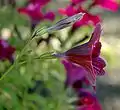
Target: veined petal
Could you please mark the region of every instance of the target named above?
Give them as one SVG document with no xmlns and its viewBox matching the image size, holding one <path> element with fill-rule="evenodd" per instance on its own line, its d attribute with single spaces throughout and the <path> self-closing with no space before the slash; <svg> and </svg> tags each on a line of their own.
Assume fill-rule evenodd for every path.
<svg viewBox="0 0 120 110">
<path fill-rule="evenodd" d="M 92 60 L 92 64 L 95 72 L 97 76 L 101 76 L 105 74 L 105 73 L 104 69 L 103 69 L 106 65 L 105 61 L 101 58 L 99 57 L 94 58 Z"/>
<path fill-rule="evenodd" d="M 77 64 L 83 67 L 83 69 L 84 67 L 87 72 L 87 75 L 86 76 L 92 86 L 95 86 L 96 84 L 96 74 L 94 72 L 94 68 L 93 70 L 91 58 L 90 56 L 80 55 L 69 55 L 71 54 L 67 55 L 69 57 L 67 59 L 72 62 Z"/>
<path fill-rule="evenodd" d="M 82 45 L 74 47 L 71 49 L 61 54 L 53 55 L 59 57 L 66 59 L 70 62 L 74 63 L 80 66 L 86 70 L 87 72 L 86 77 L 90 84 L 94 87 L 96 86 L 96 77 L 97 73 L 99 73 L 99 71 L 97 69 L 93 69 L 95 68 L 99 66 L 97 66 L 96 65 L 98 65 L 99 64 L 99 61 L 94 61 L 94 63 L 93 62 L 93 58 L 95 57 L 96 59 L 96 55 L 98 57 L 100 53 L 101 43 L 99 42 L 101 30 L 101 25 L 99 24 L 97 24 L 95 29 L 94 30 L 94 31 L 90 40 L 88 40 L 90 41 Z M 101 71 L 100 72 L 103 73 L 105 72 L 101 69 Z M 99 65 L 101 67 L 102 66 L 101 62 L 100 65 Z M 94 66 L 94 65 L 95 62 L 95 67 Z"/>
</svg>

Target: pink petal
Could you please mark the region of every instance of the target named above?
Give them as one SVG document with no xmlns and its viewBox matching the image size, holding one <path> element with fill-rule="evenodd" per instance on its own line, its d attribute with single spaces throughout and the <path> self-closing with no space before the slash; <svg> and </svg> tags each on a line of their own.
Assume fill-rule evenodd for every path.
<svg viewBox="0 0 120 110">
<path fill-rule="evenodd" d="M 113 11 L 117 11 L 119 6 L 119 3 L 118 5 L 117 0 L 94 0 L 94 4 L 97 5 L 98 5 L 106 9 Z"/>
<path fill-rule="evenodd" d="M 19 12 L 22 14 L 25 14 L 29 16 L 32 21 L 39 21 L 43 19 L 43 15 L 41 11 L 40 12 L 40 8 L 38 4 L 34 4 L 30 3 L 29 5 L 28 3 L 28 6 L 24 8 L 19 8 L 18 11 Z"/>
<path fill-rule="evenodd" d="M 65 15 L 66 15 L 66 9 L 62 8 L 59 8 L 58 11 L 60 14 Z"/>
<path fill-rule="evenodd" d="M 82 19 L 74 24 L 73 27 L 74 28 L 78 28 L 85 25 L 94 25 L 94 26 L 101 21 L 99 17 L 99 16 L 86 13 Z"/>
</svg>

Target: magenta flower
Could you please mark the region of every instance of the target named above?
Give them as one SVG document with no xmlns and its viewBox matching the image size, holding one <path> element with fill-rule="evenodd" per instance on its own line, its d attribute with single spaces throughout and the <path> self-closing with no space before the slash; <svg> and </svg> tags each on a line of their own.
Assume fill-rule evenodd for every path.
<svg viewBox="0 0 120 110">
<path fill-rule="evenodd" d="M 96 5 L 109 10 L 113 11 L 117 11 L 117 10 L 119 6 L 119 3 L 118 5 L 117 0 L 93 0 L 93 5 L 91 6 L 95 6 Z"/>
<path fill-rule="evenodd" d="M 86 11 L 81 7 L 76 8 L 70 5 L 71 6 L 69 6 L 65 9 L 59 9 L 59 12 L 63 15 L 71 16 L 75 14 L 80 13 L 80 12 L 85 13 L 85 14 L 82 19 L 78 21 L 73 25 L 73 29 L 75 29 L 85 25 L 94 25 L 94 26 L 101 21 L 100 17 L 97 15 L 93 15 L 89 13 Z"/>
<path fill-rule="evenodd" d="M 30 3 L 29 5 L 28 3 L 28 6 L 23 8 L 19 8 L 18 11 L 19 13 L 24 14 L 29 16 L 32 21 L 37 22 L 44 19 L 44 16 L 40 10 L 40 6 L 38 4 L 34 4 Z"/>
<path fill-rule="evenodd" d="M 87 71 L 87 76 L 86 74 L 87 79 L 92 86 L 95 87 L 96 85 L 96 76 L 103 75 L 105 74 L 105 72 L 103 68 L 104 68 L 106 64 L 105 63 L 103 59 L 99 57 L 100 55 L 101 43 L 99 42 L 101 31 L 101 25 L 99 24 L 97 24 L 93 33 L 90 40 L 86 43 L 82 45 L 75 47 L 63 53 L 55 55 L 55 56 L 60 57 L 64 59 L 66 59 L 71 62 L 81 66 L 82 67 Z"/>
<path fill-rule="evenodd" d="M 95 97 L 97 96 L 89 91 L 82 89 L 78 92 L 80 93 L 79 96 L 79 100 L 77 102 L 77 110 L 102 110 L 101 106 L 97 98 Z"/>
<path fill-rule="evenodd" d="M 48 20 L 53 21 L 55 17 L 54 13 L 52 12 L 51 11 L 44 14 L 42 13 L 41 9 L 41 5 L 40 5 L 36 3 L 37 4 L 33 3 L 30 3 L 26 6 L 28 7 L 19 8 L 18 11 L 19 13 L 24 14 L 28 16 L 29 16 L 30 19 L 33 25 L 35 25 L 39 23 L 40 21 L 44 20 Z"/>
<path fill-rule="evenodd" d="M 15 52 L 15 48 L 9 45 L 7 41 L 3 40 L 0 39 L 0 60 L 10 60 L 8 61 L 13 62 L 13 53 Z"/>
</svg>

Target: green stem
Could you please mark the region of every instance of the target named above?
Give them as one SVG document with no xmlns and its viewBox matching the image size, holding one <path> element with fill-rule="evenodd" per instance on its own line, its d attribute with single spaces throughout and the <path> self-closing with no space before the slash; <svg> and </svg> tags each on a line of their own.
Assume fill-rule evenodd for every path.
<svg viewBox="0 0 120 110">
<path fill-rule="evenodd" d="M 4 79 L 4 76 L 5 78 L 7 74 L 14 68 L 14 64 L 10 66 L 5 73 L 1 76 L 0 81 Z"/>
</svg>

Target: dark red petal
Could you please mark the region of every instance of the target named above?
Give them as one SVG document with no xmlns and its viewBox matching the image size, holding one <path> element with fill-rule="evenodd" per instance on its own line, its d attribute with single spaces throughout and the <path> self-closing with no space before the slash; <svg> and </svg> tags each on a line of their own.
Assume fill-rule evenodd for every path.
<svg viewBox="0 0 120 110">
<path fill-rule="evenodd" d="M 85 69 L 87 72 L 87 76 L 86 76 L 92 86 L 95 85 L 96 81 L 96 76 L 93 69 L 91 60 L 90 56 L 80 55 L 70 55 L 70 53 L 68 56 L 68 60 L 82 66 L 84 69 L 85 67 Z"/>
</svg>

